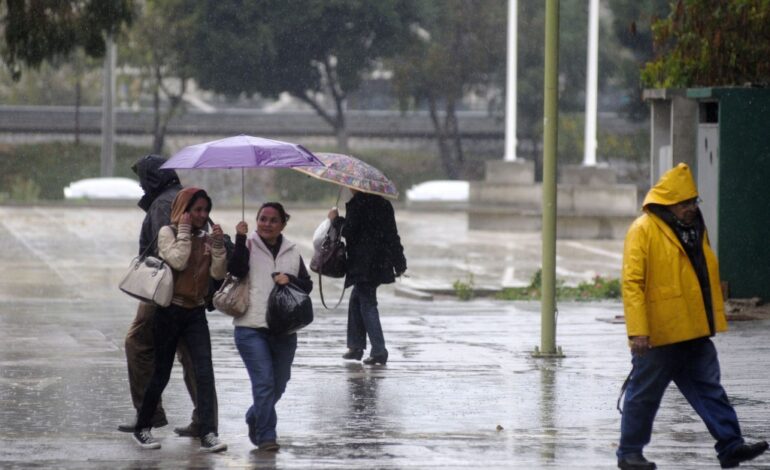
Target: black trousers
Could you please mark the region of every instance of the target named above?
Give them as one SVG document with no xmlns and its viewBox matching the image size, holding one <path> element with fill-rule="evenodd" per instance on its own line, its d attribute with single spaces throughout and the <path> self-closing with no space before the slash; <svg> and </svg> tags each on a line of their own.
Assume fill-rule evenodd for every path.
<svg viewBox="0 0 770 470">
<path fill-rule="evenodd" d="M 210 334 L 203 306 L 191 309 L 173 305 L 157 310 L 154 323 L 155 365 L 152 377 L 145 391 L 137 422 L 137 429 L 151 428 L 151 420 L 170 377 L 175 355 L 180 338 L 186 340 L 196 377 L 197 407 L 201 437 L 211 432 L 217 432 L 216 419 L 215 385 L 212 361 Z"/>
</svg>

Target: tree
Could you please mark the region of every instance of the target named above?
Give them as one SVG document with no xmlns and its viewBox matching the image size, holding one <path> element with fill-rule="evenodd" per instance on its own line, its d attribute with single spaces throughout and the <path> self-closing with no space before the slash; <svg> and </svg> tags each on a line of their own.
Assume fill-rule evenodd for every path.
<svg viewBox="0 0 770 470">
<path fill-rule="evenodd" d="M 645 63 L 653 59 L 654 55 L 652 33 L 652 24 L 660 18 L 665 16 L 669 9 L 669 0 L 610 0 L 606 3 L 612 14 L 612 38 L 616 38 L 618 45 L 619 53 L 612 55 L 605 65 L 605 70 L 616 83 L 619 88 L 625 91 L 629 99 L 624 109 L 631 118 L 640 119 L 648 116 L 648 106 L 642 99 L 641 70 Z"/>
<path fill-rule="evenodd" d="M 191 30 L 195 53 L 190 58 L 191 71 L 201 87 L 229 95 L 260 93 L 273 98 L 286 91 L 315 110 L 334 130 L 340 150 L 347 151 L 348 140 L 345 116 L 345 101 L 348 94 L 358 88 L 365 73 L 373 68 L 381 58 L 393 55 L 409 36 L 409 27 L 413 19 L 411 0 L 268 0 L 243 4 L 235 0 L 206 0 L 197 7 L 197 19 Z M 331 106 L 327 106 L 325 98 L 331 99 Z"/>
<path fill-rule="evenodd" d="M 188 14 L 194 5 L 188 0 L 146 0 L 125 42 L 125 49 L 121 55 L 126 62 L 138 67 L 141 72 L 140 92 L 145 90 L 145 82 L 149 83 L 148 90 L 152 98 L 154 116 L 153 123 L 153 138 L 152 153 L 162 154 L 168 125 L 171 119 L 183 109 L 183 99 L 187 90 L 190 74 L 187 62 L 191 46 L 187 36 L 187 29 L 194 18 Z"/>
<path fill-rule="evenodd" d="M 645 65 L 642 75 L 643 82 L 650 86 L 663 87 L 718 86 L 743 85 L 748 83 L 765 84 L 770 83 L 770 62 L 766 59 L 770 53 L 770 3 L 766 0 L 679 0 L 672 3 L 670 14 L 653 25 L 653 33 L 656 58 Z"/>
<path fill-rule="evenodd" d="M 133 18 L 133 0 L 62 0 L 58 1 L 36 0 L 4 0 L 0 5 L 0 14 L 4 40 L 0 50 L 0 54 L 15 80 L 20 79 L 22 66 L 37 68 L 45 61 L 66 57 L 77 48 L 81 46 L 89 57 L 102 57 L 105 52 L 105 35 L 117 35 L 122 25 L 130 24 Z"/>
<path fill-rule="evenodd" d="M 402 107 L 426 105 L 430 115 L 438 145 L 440 160 L 448 177 L 454 179 L 461 177 L 464 161 L 464 154 L 458 126 L 457 111 L 467 93 L 489 87 L 501 57 L 505 58 L 506 0 L 461 0 L 431 1 L 420 1 L 420 15 L 421 40 L 413 42 L 405 53 L 394 59 L 394 86 L 402 100 Z"/>
</svg>

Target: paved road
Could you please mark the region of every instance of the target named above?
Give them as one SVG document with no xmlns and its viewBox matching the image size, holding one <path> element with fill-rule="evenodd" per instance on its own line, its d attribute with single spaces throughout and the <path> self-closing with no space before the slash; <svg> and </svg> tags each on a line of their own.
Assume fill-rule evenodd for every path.
<svg viewBox="0 0 770 470">
<path fill-rule="evenodd" d="M 533 302 L 459 301 L 448 299 L 426 302 L 395 297 L 391 288 L 381 290 L 380 305 L 391 358 L 385 367 L 367 367 L 338 358 L 344 348 L 345 310 L 317 311 L 316 321 L 302 333 L 290 384 L 278 407 L 281 450 L 277 455 L 258 453 L 248 441 L 243 417 L 250 395 L 248 378 L 232 342 L 230 319 L 216 312 L 209 315 L 220 409 L 220 434 L 230 447 L 223 455 L 199 455 L 194 440 L 175 437 L 170 428 L 187 423 L 191 407 L 177 366 L 164 396 L 171 425 L 155 431 L 164 448 L 145 452 L 114 427 L 131 416 L 122 342 L 136 304 L 114 288 L 134 249 L 141 213 L 134 209 L 0 208 L 0 385 L 0 467 L 5 468 L 457 468 L 614 468 L 619 419 L 614 403 L 629 366 L 622 325 L 603 321 L 623 312 L 619 303 L 560 303 L 557 341 L 568 357 L 560 360 L 533 359 L 529 353 L 539 341 L 539 304 Z M 443 285 L 471 271 L 479 282 L 498 285 L 505 279 L 524 282 L 539 262 L 537 237 L 468 232 L 461 215 L 400 212 L 399 222 L 410 261 L 411 283 Z M 737 409 L 746 436 L 768 437 L 770 389 L 765 364 L 770 348 L 768 321 L 734 323 L 730 332 L 717 338 L 725 385 Z M 657 421 L 654 437 L 647 454 L 663 468 L 718 468 L 708 431 L 677 393 L 668 393 Z M 575 242 L 559 242 L 561 275 L 574 282 L 594 273 L 617 276 L 620 242 Z M 287 233 L 310 251 L 309 233 L 324 211 L 295 211 Z M 223 211 L 216 218 L 233 225 L 238 213 Z M 769 457 L 743 468 L 770 468 Z"/>
</svg>

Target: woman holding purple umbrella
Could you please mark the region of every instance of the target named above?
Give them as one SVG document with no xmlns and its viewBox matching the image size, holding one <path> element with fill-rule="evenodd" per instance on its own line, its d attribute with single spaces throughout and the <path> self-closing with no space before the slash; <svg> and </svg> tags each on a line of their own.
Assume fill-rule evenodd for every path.
<svg viewBox="0 0 770 470">
<path fill-rule="evenodd" d="M 297 246 L 281 234 L 290 218 L 283 206 L 276 202 L 267 202 L 260 207 L 256 219 L 256 231 L 249 233 L 247 223 L 241 220 L 236 227 L 236 241 L 233 255 L 228 265 L 228 271 L 236 277 L 249 279 L 249 307 L 244 315 L 233 320 L 235 343 L 250 377 L 253 402 L 246 414 L 249 439 L 261 451 L 276 451 L 281 447 L 277 441 L 277 416 L 275 406 L 284 393 L 291 374 L 291 368 L 297 346 L 297 334 L 273 334 L 268 328 L 266 317 L 268 298 L 275 285 L 293 284 L 309 294 L 313 285 Z"/>
</svg>

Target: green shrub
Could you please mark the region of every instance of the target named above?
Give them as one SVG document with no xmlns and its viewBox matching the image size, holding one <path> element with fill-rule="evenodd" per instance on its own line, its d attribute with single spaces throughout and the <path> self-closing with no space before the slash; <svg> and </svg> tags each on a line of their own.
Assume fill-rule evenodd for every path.
<svg viewBox="0 0 770 470">
<path fill-rule="evenodd" d="M 16 175 L 10 178 L 9 191 L 11 200 L 30 202 L 38 200 L 40 196 L 41 190 L 40 186 L 33 180 Z"/>
<path fill-rule="evenodd" d="M 620 283 L 619 279 L 607 279 L 597 275 L 591 282 L 582 282 L 575 287 L 567 287 L 562 280 L 556 280 L 556 297 L 560 300 L 586 300 L 617 299 L 621 297 Z M 529 285 L 525 287 L 515 288 L 506 288 L 497 294 L 496 298 L 503 300 L 537 300 L 541 298 L 542 276 L 541 270 L 538 270 L 533 276 Z"/>
<path fill-rule="evenodd" d="M 459 300 L 467 301 L 472 299 L 474 296 L 474 279 L 473 274 L 469 274 L 468 281 L 466 282 L 460 280 L 456 280 L 452 285 L 456 295 Z"/>
</svg>

